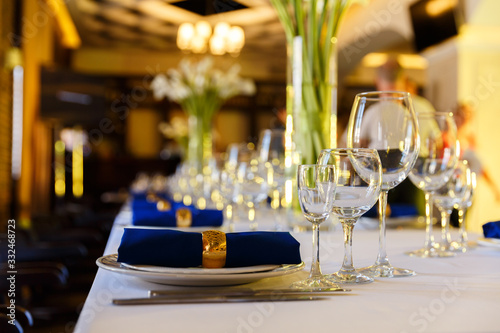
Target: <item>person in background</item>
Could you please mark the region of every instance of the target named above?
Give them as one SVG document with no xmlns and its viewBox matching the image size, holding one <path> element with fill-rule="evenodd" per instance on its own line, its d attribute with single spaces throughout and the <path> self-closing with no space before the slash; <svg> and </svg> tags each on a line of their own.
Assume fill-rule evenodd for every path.
<svg viewBox="0 0 500 333">
<path fill-rule="evenodd" d="M 418 88 L 416 82 L 407 76 L 405 79 L 405 87 L 406 87 L 405 91 L 409 92 L 411 95 L 413 106 L 416 113 L 427 112 L 434 112 L 436 111 L 433 105 L 427 99 L 423 97 L 418 94 Z"/>
<path fill-rule="evenodd" d="M 488 169 L 484 166 L 476 152 L 476 137 L 472 127 L 473 115 L 474 114 L 473 109 L 470 105 L 460 102 L 453 112 L 457 128 L 457 136 L 460 143 L 460 159 L 467 160 L 471 171 L 476 173 L 477 177 L 482 177 L 486 182 L 494 194 L 496 201 L 500 203 L 500 191 L 496 185 Z"/>
<path fill-rule="evenodd" d="M 435 109 L 429 101 L 423 97 L 418 95 L 418 91 L 416 83 L 407 77 L 396 58 L 391 57 L 376 70 L 375 87 L 377 91 L 408 91 L 411 95 L 415 112 L 435 112 Z M 389 207 L 398 208 L 397 212 L 402 215 L 413 215 L 417 214 L 422 215 L 425 213 L 425 202 L 423 192 L 415 187 L 407 177 L 401 184 L 389 191 L 388 201 Z M 345 147 L 347 140 L 347 129 L 339 139 L 339 147 Z M 374 216 L 377 214 L 374 208 L 366 216 Z"/>
</svg>

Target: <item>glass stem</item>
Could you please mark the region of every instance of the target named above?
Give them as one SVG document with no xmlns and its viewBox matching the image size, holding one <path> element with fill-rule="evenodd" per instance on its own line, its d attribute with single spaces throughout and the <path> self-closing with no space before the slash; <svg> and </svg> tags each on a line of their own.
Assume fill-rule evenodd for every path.
<svg viewBox="0 0 500 333">
<path fill-rule="evenodd" d="M 442 209 L 441 212 L 441 221 L 442 235 L 441 247 L 447 250 L 450 248 L 451 241 L 451 237 L 449 233 L 449 221 L 450 213 L 447 209 Z"/>
<path fill-rule="evenodd" d="M 390 265 L 389 261 L 387 257 L 386 248 L 386 215 L 388 191 L 381 191 L 379 197 L 378 210 L 379 208 L 379 249 L 377 258 L 376 263 L 377 266 L 388 266 Z"/>
<path fill-rule="evenodd" d="M 458 222 L 459 226 L 460 242 L 463 243 L 467 243 L 468 239 L 466 230 L 465 219 L 466 209 L 464 208 L 459 208 L 458 211 Z"/>
<path fill-rule="evenodd" d="M 432 232 L 432 213 L 433 209 L 432 193 L 426 191 L 425 196 L 425 202 L 426 224 L 426 235 L 425 242 L 424 246 L 426 250 L 430 250 L 433 249 L 434 242 L 434 238 Z"/>
<path fill-rule="evenodd" d="M 275 189 L 272 191 L 271 206 L 271 207 L 274 213 L 275 225 L 275 230 L 280 230 L 282 229 L 281 224 L 281 216 L 280 193 L 279 189 Z"/>
<path fill-rule="evenodd" d="M 233 209 L 233 205 L 234 204 L 230 203 L 226 205 L 226 216 L 228 220 L 228 228 L 230 232 L 234 232 L 234 224 L 233 213 L 234 215 Z"/>
<path fill-rule="evenodd" d="M 312 257 L 311 268 L 309 278 L 313 278 L 321 276 L 322 274 L 320 266 L 319 257 L 319 238 L 320 224 L 318 223 L 312 223 L 312 233 L 313 233 L 312 237 L 313 242 L 312 247 L 313 248 Z"/>
<path fill-rule="evenodd" d="M 355 219 L 349 219 L 345 220 L 341 220 L 342 224 L 344 237 L 344 258 L 342 267 L 340 270 L 341 272 L 350 273 L 355 271 L 353 266 L 352 249 L 352 234 L 354 225 L 356 221 Z"/>
<path fill-rule="evenodd" d="M 257 229 L 257 224 L 255 221 L 255 217 L 256 211 L 255 206 L 253 202 L 250 202 L 248 206 L 249 206 L 248 217 L 250 223 L 249 227 L 251 231 L 256 231 Z"/>
</svg>

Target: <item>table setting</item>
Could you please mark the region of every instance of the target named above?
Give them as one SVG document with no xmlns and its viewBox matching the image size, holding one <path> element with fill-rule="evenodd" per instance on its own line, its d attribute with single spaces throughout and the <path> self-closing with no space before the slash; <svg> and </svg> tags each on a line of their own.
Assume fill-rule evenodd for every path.
<svg viewBox="0 0 500 333">
<path fill-rule="evenodd" d="M 347 2 L 312 2 L 306 6 L 285 6 L 279 1 L 271 1 L 286 31 L 290 67 L 294 69 L 288 91 L 285 129 L 263 129 L 255 142 L 230 143 L 225 151 L 215 154 L 211 124 L 220 107 L 232 96 L 255 94 L 255 86 L 252 80 L 241 77 L 239 64 L 221 72 L 208 56 L 197 61 L 182 60 L 177 67 L 155 77 L 151 83 L 154 97 L 177 103 L 187 116 L 187 140 L 178 141 L 185 153 L 174 174 L 166 176 L 140 174 L 130 186 L 129 198 L 117 216 L 104 255 L 95 260 L 99 269 L 75 330 L 81 332 L 125 330 L 158 331 L 166 324 L 169 330 L 190 332 L 202 329 L 215 332 L 234 331 L 330 331 L 333 324 L 343 330 L 384 331 L 388 321 L 392 331 L 402 332 L 478 330 L 491 331 L 491 311 L 478 316 L 483 319 L 478 328 L 476 302 L 493 306 L 492 298 L 500 297 L 500 266 L 493 264 L 498 249 L 478 235 L 467 235 L 466 210 L 471 204 L 475 181 L 470 171 L 458 158 L 457 130 L 451 115 L 444 112 L 429 114 L 415 113 L 410 93 L 397 91 L 362 92 L 355 96 L 343 144 L 337 147 L 335 96 L 337 92 L 335 43 L 325 42 L 316 31 L 326 30 L 333 42 Z M 406 208 L 388 205 L 387 194 L 408 178 L 425 196 L 425 230 L 409 228 L 420 217 Z M 455 318 L 453 306 L 466 304 L 471 313 L 465 325 Z M 449 228 L 450 207 L 461 211 L 459 234 Z M 442 211 L 440 242 L 434 240 L 434 205 Z M 366 227 L 366 215 L 377 207 L 378 227 Z M 395 229 L 386 227 L 391 218 L 406 217 L 405 224 L 398 220 Z M 434 317 L 423 315 L 421 309 L 430 311 Z M 297 18 L 302 17 L 307 24 L 307 30 Z M 314 316 L 315 320 L 299 320 L 299 315 L 305 318 Z M 424 248 L 418 248 L 425 235 Z M 364 320 L 355 320 L 360 312 Z"/>
<path fill-rule="evenodd" d="M 494 319 L 500 293 L 500 266 L 496 263 L 500 254 L 500 221 L 484 224 L 484 234 L 467 234 L 464 213 L 458 231 L 449 227 L 449 211 L 453 208 L 466 210 L 472 201 L 475 182 L 466 162 L 458 161 L 455 130 L 448 114 L 414 114 L 409 94 L 398 92 L 376 92 L 357 95 L 349 123 L 346 148 L 322 149 L 316 164 L 299 164 L 295 172 L 298 207 L 286 206 L 286 171 L 273 178 L 273 172 L 280 163 L 276 156 L 275 168 L 271 167 L 269 145 L 264 137 L 256 150 L 231 147 L 223 164 L 210 162 L 204 173 L 192 173 L 181 164 L 177 173 L 169 177 L 149 177 L 142 175 L 131 185 L 129 199 L 116 218 L 105 252 L 95 263 L 100 268 L 74 332 L 160 330 L 164 326 L 175 331 L 189 332 L 203 328 L 207 331 L 272 331 L 278 328 L 296 332 L 312 329 L 319 332 L 331 330 L 332 325 L 341 329 L 406 332 L 495 332 L 498 328 Z M 387 228 L 387 192 L 408 177 L 426 194 L 425 230 L 405 227 Z M 309 230 L 276 223 L 277 216 L 287 219 L 290 211 L 311 226 Z M 379 229 L 362 227 L 365 214 L 378 203 Z M 370 103 L 377 105 L 379 114 L 370 114 L 371 124 L 376 123 L 376 133 L 361 120 Z M 440 238 L 432 230 L 434 217 L 430 209 L 435 206 L 442 212 Z M 315 316 L 315 321 L 294 319 L 299 316 Z M 387 255 L 389 251 L 396 266 L 390 265 Z M 329 228 L 319 230 L 322 224 L 330 224 Z M 338 223 L 331 223 L 330 216 L 335 216 Z M 424 239 L 424 248 L 415 251 Z"/>
</svg>

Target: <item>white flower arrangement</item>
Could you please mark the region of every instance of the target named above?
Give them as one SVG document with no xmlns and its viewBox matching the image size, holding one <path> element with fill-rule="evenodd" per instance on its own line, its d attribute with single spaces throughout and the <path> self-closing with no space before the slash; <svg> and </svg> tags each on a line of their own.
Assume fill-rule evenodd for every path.
<svg viewBox="0 0 500 333">
<path fill-rule="evenodd" d="M 245 79 L 239 76 L 240 65 L 233 65 L 226 73 L 213 67 L 213 58 L 206 57 L 197 63 L 183 58 L 177 69 L 169 69 L 166 74 L 158 74 L 151 83 L 153 94 L 156 99 L 166 98 L 179 104 L 189 117 L 188 122 L 187 160 L 199 163 L 203 163 L 212 154 L 212 139 L 211 132 L 213 116 L 228 99 L 237 95 L 253 95 L 256 90 L 254 82 L 249 79 Z"/>
<path fill-rule="evenodd" d="M 212 119 L 213 114 L 217 111 L 226 100 L 237 95 L 253 95 L 256 89 L 253 81 L 249 79 L 245 79 L 239 76 L 240 68 L 239 64 L 234 65 L 225 73 L 220 70 L 213 67 L 213 59 L 210 57 L 206 57 L 197 63 L 184 59 L 179 63 L 179 68 L 175 69 L 169 69 L 166 74 L 158 74 L 152 81 L 151 86 L 155 99 L 161 99 L 166 97 L 170 100 L 179 103 L 184 110 L 190 115 L 201 116 L 206 119 Z"/>
</svg>

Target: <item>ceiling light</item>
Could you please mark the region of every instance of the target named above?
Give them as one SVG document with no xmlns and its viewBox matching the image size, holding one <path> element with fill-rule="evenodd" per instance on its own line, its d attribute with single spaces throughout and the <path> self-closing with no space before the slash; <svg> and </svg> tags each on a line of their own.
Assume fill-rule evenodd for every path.
<svg viewBox="0 0 500 333">
<path fill-rule="evenodd" d="M 231 26 L 225 22 L 218 22 L 212 30 L 212 26 L 207 21 L 199 21 L 195 24 L 189 23 L 184 23 L 179 26 L 177 37 L 177 45 L 181 50 L 196 53 L 204 53 L 208 51 L 215 55 L 222 55 L 226 53 L 233 55 L 238 55 L 245 43 L 245 39 L 244 30 L 238 26 Z"/>
</svg>

